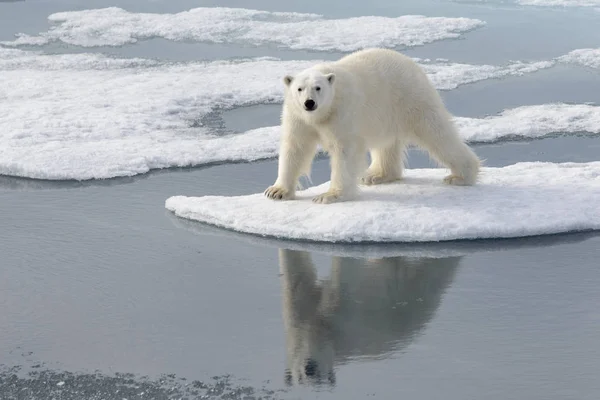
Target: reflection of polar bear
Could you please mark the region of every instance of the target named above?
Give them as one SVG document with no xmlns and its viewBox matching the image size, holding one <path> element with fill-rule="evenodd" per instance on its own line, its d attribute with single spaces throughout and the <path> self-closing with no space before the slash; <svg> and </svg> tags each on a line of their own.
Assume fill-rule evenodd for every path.
<svg viewBox="0 0 600 400">
<path fill-rule="evenodd" d="M 279 254 L 283 293 L 283 315 L 286 333 L 287 360 L 286 379 L 287 384 L 334 382 L 334 362 L 342 363 L 353 357 L 380 357 L 410 343 L 421 331 L 433 315 L 440 303 L 442 294 L 451 282 L 460 259 L 456 257 L 438 259 L 399 257 L 369 260 L 340 257 L 333 257 L 331 276 L 327 281 L 317 282 L 317 275 L 309 252 L 280 249 Z"/>
<path fill-rule="evenodd" d="M 331 157 L 331 182 L 329 191 L 312 199 L 319 203 L 329 203 L 352 198 L 356 194 L 357 179 L 366 166 L 366 150 L 370 152 L 371 164 L 361 181 L 366 184 L 376 184 L 398 180 L 402 175 L 404 153 L 407 145 L 413 143 L 427 150 L 439 162 L 451 169 L 451 174 L 444 179 L 446 183 L 461 185 L 475 184 L 479 169 L 479 159 L 461 139 L 439 95 L 422 69 L 411 59 L 393 50 L 381 49 L 368 49 L 351 54 L 335 62 L 320 64 L 303 71 L 294 77 L 285 76 L 285 97 L 282 115 L 282 132 L 277 181 L 265 191 L 266 196 L 275 199 L 292 199 L 300 176 L 308 173 L 318 144 L 322 145 Z"/>
</svg>

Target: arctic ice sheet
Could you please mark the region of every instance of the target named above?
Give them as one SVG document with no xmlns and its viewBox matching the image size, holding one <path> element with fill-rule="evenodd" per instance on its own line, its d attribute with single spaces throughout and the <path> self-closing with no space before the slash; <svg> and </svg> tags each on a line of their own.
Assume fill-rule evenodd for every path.
<svg viewBox="0 0 600 400">
<path fill-rule="evenodd" d="M 441 182 L 447 171 L 440 169 L 421 169 L 407 170 L 403 182 L 361 188 L 361 192 L 357 200 L 326 205 L 313 203 L 310 198 L 327 190 L 327 183 L 298 192 L 296 201 L 276 201 L 268 199 L 261 193 L 242 196 L 215 196 L 195 197 L 175 196 L 166 200 L 166 208 L 181 217 L 244 233 L 288 239 L 324 242 L 426 242 L 468 239 L 510 238 L 600 229 L 600 162 L 584 163 L 539 163 L 520 163 L 501 168 L 484 168 L 479 184 L 469 187 L 450 186 Z"/>
<path fill-rule="evenodd" d="M 377 47 L 416 46 L 439 40 L 457 38 L 464 32 L 483 26 L 484 22 L 476 19 L 462 18 L 428 17 L 420 15 L 407 15 L 394 18 L 375 16 L 365 16 L 342 19 L 325 19 L 322 15 L 284 12 L 273 12 L 236 8 L 197 8 L 174 14 L 132 13 L 116 7 L 55 13 L 47 17 L 53 25 L 48 31 L 35 36 L 19 34 L 15 41 L 2 43 L 6 45 L 41 45 L 55 41 L 86 47 L 101 46 L 117 46 L 143 39 L 158 37 L 178 41 L 197 41 L 213 43 L 228 43 L 258 45 L 273 45 L 294 49 L 305 49 L 325 51 L 351 51 L 366 47 Z M 361 35 L 355 35 L 358 27 Z"/>
</svg>

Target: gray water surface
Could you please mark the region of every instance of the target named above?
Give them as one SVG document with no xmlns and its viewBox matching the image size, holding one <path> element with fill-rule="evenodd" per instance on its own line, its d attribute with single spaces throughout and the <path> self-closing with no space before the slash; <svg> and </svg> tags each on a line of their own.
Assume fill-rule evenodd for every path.
<svg viewBox="0 0 600 400">
<path fill-rule="evenodd" d="M 59 388 L 72 396 L 78 385 L 116 388 L 125 383 L 113 373 L 133 373 L 137 385 L 159 391 L 175 385 L 182 394 L 191 381 L 239 390 L 290 390 L 285 383 L 286 369 L 299 368 L 293 361 L 309 354 L 325 375 L 322 383 L 308 381 L 289 392 L 274 392 L 275 398 L 313 398 L 305 391 L 314 388 L 322 398 L 395 398 L 406 395 L 419 398 L 473 398 L 485 392 L 486 398 L 591 399 L 600 394 L 598 382 L 600 348 L 598 312 L 600 273 L 597 262 L 600 239 L 597 235 L 558 235 L 552 237 L 422 246 L 329 247 L 265 240 L 206 229 L 201 225 L 181 220 L 164 210 L 164 200 L 171 195 L 243 194 L 261 191 L 271 182 L 276 170 L 275 161 L 197 169 L 164 171 L 137 178 L 96 183 L 54 183 L 6 177 L 0 180 L 2 277 L 0 284 L 1 365 L 45 371 L 33 377 L 10 378 L 6 371 L 0 379 L 1 391 L 34 387 L 48 395 Z M 315 181 L 327 180 L 328 168 L 326 159 L 315 162 Z M 504 146 L 513 159 L 526 159 L 526 145 Z M 290 339 L 304 342 L 297 354 L 285 349 Z M 298 336 L 285 329 L 286 321 L 302 325 Z M 334 385 L 328 383 L 329 370 L 335 372 Z M 62 370 L 78 375 L 67 380 Z M 503 164 L 504 160 L 491 158 L 491 164 Z M 308 289 L 300 291 L 295 280 Z M 160 378 L 175 373 L 175 379 Z"/>
</svg>

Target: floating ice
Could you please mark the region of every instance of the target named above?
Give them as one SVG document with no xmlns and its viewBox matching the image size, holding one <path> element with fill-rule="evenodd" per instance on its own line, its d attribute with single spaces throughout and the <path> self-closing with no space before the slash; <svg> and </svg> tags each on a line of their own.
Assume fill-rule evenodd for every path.
<svg viewBox="0 0 600 400">
<path fill-rule="evenodd" d="M 600 0 L 516 0 L 517 3 L 523 5 L 541 6 L 552 7 L 593 7 L 600 6 Z"/>
<path fill-rule="evenodd" d="M 210 112 L 253 104 L 282 102 L 282 76 L 312 65 L 317 61 L 283 61 L 265 58 L 249 60 L 175 64 L 141 59 L 118 59 L 89 54 L 44 55 L 21 50 L 0 48 L 0 100 L 4 104 L 0 109 L 0 174 L 43 179 L 93 179 L 135 175 L 157 168 L 197 165 L 227 161 L 248 161 L 277 156 L 279 127 L 267 127 L 236 135 L 216 136 L 211 128 L 203 125 L 203 118 Z M 438 64 L 428 62 L 425 67 L 437 88 L 445 89 L 487 78 L 521 74 L 543 67 L 542 63 L 514 63 L 507 66 L 475 66 L 445 62 Z M 551 108 L 550 120 L 559 118 L 563 110 Z M 577 114 L 584 120 L 593 117 L 596 107 L 589 114 Z M 489 130 L 489 124 L 473 129 Z M 515 123 L 527 124 L 526 120 Z"/>
<path fill-rule="evenodd" d="M 555 60 L 545 61 L 527 63 L 518 61 L 503 66 L 483 65 L 476 65 L 457 63 L 453 63 L 444 61 L 433 64 L 422 62 L 421 65 L 434 85 L 439 90 L 447 90 L 454 89 L 461 85 L 488 79 L 492 79 L 501 78 L 507 76 L 519 76 L 530 73 L 549 68 L 555 65 Z"/>
<path fill-rule="evenodd" d="M 448 186 L 441 182 L 446 172 L 442 169 L 409 169 L 403 182 L 362 188 L 360 198 L 355 201 L 324 205 L 312 203 L 311 197 L 327 190 L 328 183 L 298 193 L 299 200 L 280 202 L 267 199 L 262 193 L 243 196 L 170 197 L 164 205 L 178 216 L 240 232 L 281 238 L 325 242 L 423 242 L 465 239 L 502 238 L 518 237 L 600 229 L 600 162 L 586 163 L 521 163 L 501 168 L 484 168 L 479 185 L 471 187 Z"/>
<path fill-rule="evenodd" d="M 472 118 L 454 117 L 460 132 L 465 140 L 473 142 L 491 142 L 499 139 L 512 137 L 537 138 L 556 133 L 589 133 L 596 134 L 600 133 L 600 107 L 586 104 L 567 104 L 560 103 L 518 107 L 504 111 L 496 116 L 489 116 L 485 118 Z"/>
<path fill-rule="evenodd" d="M 158 37 L 176 41 L 189 40 L 216 43 L 232 43 L 258 45 L 272 44 L 293 49 L 300 49 L 350 51 L 375 46 L 391 47 L 423 45 L 434 41 L 459 37 L 462 33 L 483 26 L 484 22 L 476 19 L 462 18 L 427 17 L 419 15 L 408 15 L 395 18 L 371 16 L 332 20 L 313 14 L 269 12 L 238 8 L 197 8 L 174 14 L 132 13 L 116 7 L 56 13 L 49 16 L 49 20 L 56 24 L 38 36 L 19 34 L 15 41 L 1 43 L 5 45 L 41 45 L 55 41 L 86 47 L 99 46 L 117 46 L 143 39 Z"/>
<path fill-rule="evenodd" d="M 591 68 L 600 69 L 600 48 L 595 49 L 578 49 L 571 52 L 563 56 L 557 58 L 558 61 L 563 63 L 576 64 Z"/>
<path fill-rule="evenodd" d="M 269 131 L 267 144 L 263 140 L 265 134 L 258 130 L 245 135 L 217 138 L 202 123 L 202 117 L 213 110 L 248 104 L 281 102 L 281 76 L 291 70 L 304 67 L 303 62 L 285 62 L 269 60 L 256 60 L 244 62 L 220 62 L 147 66 L 135 60 L 117 60 L 95 56 L 34 56 L 22 51 L 23 58 L 7 58 L 4 50 L 0 49 L 0 95 L 3 105 L 0 109 L 0 174 L 45 179 L 85 179 L 135 175 L 151 169 L 231 160 L 260 158 L 274 155 L 269 150 L 277 141 Z"/>
<path fill-rule="evenodd" d="M 433 258 L 462 256 L 479 252 L 488 252 L 532 248 L 538 248 L 568 243 L 577 243 L 595 237 L 594 233 L 570 235 L 553 235 L 511 239 L 499 241 L 452 241 L 390 244 L 385 242 L 342 243 L 303 241 L 255 235 L 220 228 L 212 225 L 204 224 L 185 218 L 180 218 L 171 213 L 170 220 L 178 229 L 183 229 L 193 234 L 217 236 L 229 241 L 237 240 L 266 248 L 305 251 L 313 253 L 322 253 L 335 256 L 366 258 L 378 258 L 402 256 L 407 257 L 428 257 Z"/>
<path fill-rule="evenodd" d="M 107 70 L 143 67 L 159 66 L 165 64 L 155 60 L 136 58 L 130 58 L 120 59 L 107 57 L 101 54 L 67 54 L 45 55 L 41 52 L 25 51 L 16 49 L 0 48 L 0 71 L 34 70 L 49 71 L 72 70 Z"/>
</svg>

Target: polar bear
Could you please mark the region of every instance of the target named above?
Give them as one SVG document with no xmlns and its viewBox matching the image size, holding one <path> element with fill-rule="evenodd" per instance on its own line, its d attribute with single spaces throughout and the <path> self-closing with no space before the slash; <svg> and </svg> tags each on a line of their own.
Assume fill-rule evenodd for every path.
<svg viewBox="0 0 600 400">
<path fill-rule="evenodd" d="M 289 385 L 335 384 L 335 366 L 353 361 L 381 359 L 401 351 L 423 332 L 436 313 L 446 291 L 451 285 L 460 266 L 461 256 L 438 258 L 401 256 L 377 259 L 364 259 L 349 257 L 332 256 L 329 278 L 319 279 L 316 266 L 310 253 L 304 251 L 283 249 L 278 250 L 282 292 L 283 318 L 286 342 L 285 382 Z"/>
<path fill-rule="evenodd" d="M 330 203 L 352 199 L 357 193 L 359 178 L 366 169 L 361 182 L 367 186 L 401 180 L 406 147 L 411 143 L 423 148 L 436 160 L 450 169 L 452 173 L 443 180 L 448 184 L 461 185 L 472 185 L 476 182 L 481 163 L 476 155 L 461 139 L 441 98 L 420 66 L 410 58 L 394 50 L 374 48 L 358 51 L 333 62 L 321 63 L 305 70 L 294 76 L 287 75 L 283 79 L 285 85 L 284 101 L 281 119 L 282 129 L 277 180 L 264 193 L 269 198 L 279 200 L 294 199 L 300 176 L 308 174 L 319 143 L 329 153 L 331 164 L 331 180 L 329 190 L 313 199 L 315 203 Z M 371 163 L 367 170 L 366 157 L 367 149 L 371 157 Z"/>
</svg>

